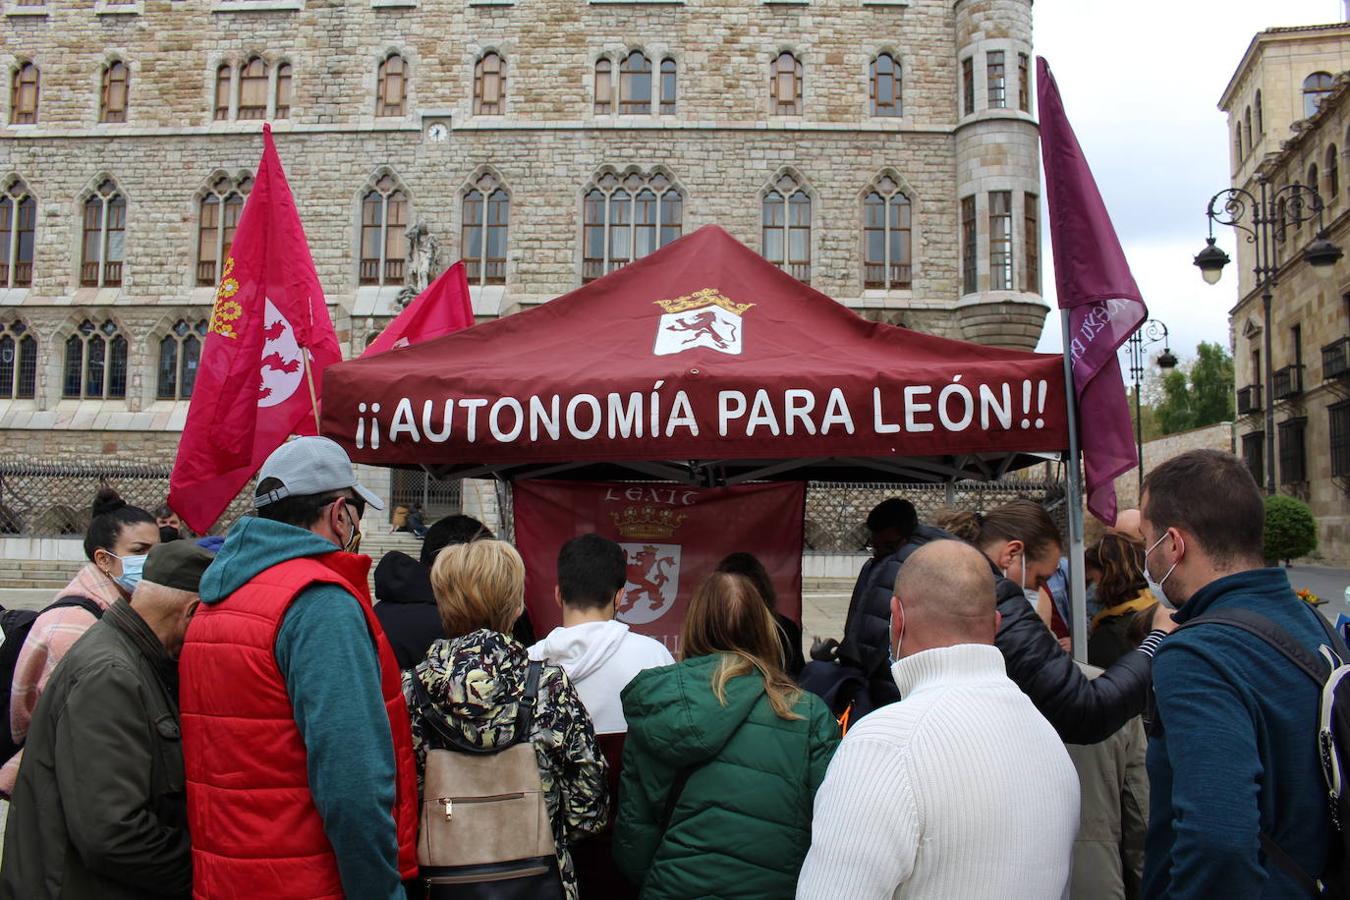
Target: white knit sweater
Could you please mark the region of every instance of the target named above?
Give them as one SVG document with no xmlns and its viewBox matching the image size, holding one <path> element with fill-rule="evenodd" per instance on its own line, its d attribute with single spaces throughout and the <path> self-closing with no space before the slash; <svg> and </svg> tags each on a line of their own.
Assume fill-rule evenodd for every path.
<svg viewBox="0 0 1350 900">
<path fill-rule="evenodd" d="M 871 713 L 847 733 L 815 798 L 811 847 L 799 876 L 798 900 L 910 898 L 1034 900 L 1065 897 L 1079 814 L 1079 784 L 1075 769 L 1055 731 L 1008 676 L 1000 650 L 988 645 L 967 644 L 917 653 L 894 664 L 893 675 L 904 700 Z"/>
</svg>

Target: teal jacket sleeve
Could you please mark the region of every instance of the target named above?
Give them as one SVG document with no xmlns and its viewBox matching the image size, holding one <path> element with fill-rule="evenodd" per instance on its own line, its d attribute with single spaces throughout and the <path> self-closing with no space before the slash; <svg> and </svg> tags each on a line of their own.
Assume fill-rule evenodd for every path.
<svg viewBox="0 0 1350 900">
<path fill-rule="evenodd" d="M 1172 770 L 1172 824 L 1175 837 L 1168 860 L 1162 861 L 1170 872 L 1169 900 L 1222 897 L 1226 900 L 1253 900 L 1265 896 L 1267 874 L 1259 859 L 1261 765 L 1252 717 L 1234 686 L 1206 656 L 1180 640 L 1174 644 L 1165 643 L 1153 661 L 1157 709 L 1166 730 L 1168 759 Z"/>
<path fill-rule="evenodd" d="M 307 767 L 312 797 L 337 858 L 342 887 L 347 897 L 398 900 L 405 898 L 398 869 L 398 847 L 393 811 L 395 803 L 395 761 L 389 721 L 380 690 L 380 673 L 376 648 L 357 600 L 336 585 L 315 585 L 302 592 L 288 609 L 278 634 L 275 653 L 307 753 Z"/>
</svg>

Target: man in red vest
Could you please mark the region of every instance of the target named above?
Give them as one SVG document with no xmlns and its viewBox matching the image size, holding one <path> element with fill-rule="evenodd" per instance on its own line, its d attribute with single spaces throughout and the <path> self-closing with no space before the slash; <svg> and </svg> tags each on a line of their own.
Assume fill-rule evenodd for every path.
<svg viewBox="0 0 1350 900">
<path fill-rule="evenodd" d="M 324 437 L 301 437 L 277 449 L 262 466 L 254 500 L 258 515 L 237 522 L 201 582 L 202 604 L 188 631 L 180 662 L 180 702 L 196 897 L 403 899 L 402 881 L 416 876 L 417 789 L 409 722 L 394 656 L 373 613 L 367 583 L 370 558 L 356 554 L 364 506 L 383 508 L 378 498 L 358 482 L 343 448 Z"/>
</svg>

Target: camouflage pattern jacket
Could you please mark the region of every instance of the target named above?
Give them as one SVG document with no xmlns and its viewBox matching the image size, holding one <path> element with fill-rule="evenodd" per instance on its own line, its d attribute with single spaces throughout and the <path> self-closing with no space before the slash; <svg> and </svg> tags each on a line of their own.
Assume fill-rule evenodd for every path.
<svg viewBox="0 0 1350 900">
<path fill-rule="evenodd" d="M 420 795 L 426 755 L 424 712 L 417 708 L 413 698 L 411 678 L 419 679 L 434 707 L 434 713 L 473 746 L 492 747 L 512 740 L 529 662 L 525 647 L 508 636 L 485 628 L 451 640 L 439 640 L 432 644 L 425 659 L 414 668 L 403 673 L 405 697 L 409 704 Z M 603 829 L 608 819 L 607 765 L 597 743 L 590 718 L 562 668 L 545 665 L 540 676 L 537 708 L 531 736 L 549 809 L 562 876 L 569 900 L 577 899 L 577 881 L 568 849 L 569 844 Z"/>
</svg>

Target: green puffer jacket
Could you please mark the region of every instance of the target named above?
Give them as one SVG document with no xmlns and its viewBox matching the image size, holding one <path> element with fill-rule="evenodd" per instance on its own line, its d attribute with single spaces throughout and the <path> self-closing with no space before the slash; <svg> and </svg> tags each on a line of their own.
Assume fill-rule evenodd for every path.
<svg viewBox="0 0 1350 900">
<path fill-rule="evenodd" d="M 721 656 L 710 655 L 639 673 L 621 694 L 629 728 L 624 750 L 619 812 L 614 841 L 615 862 L 627 878 L 641 886 L 644 900 L 660 898 L 791 898 L 810 840 L 814 797 L 840 740 L 839 727 L 822 701 L 804 692 L 793 709 L 804 718 L 785 721 L 774 714 L 758 672 L 733 678 L 726 686 L 726 705 L 719 704 L 710 684 Z M 687 782 L 662 833 L 672 789 L 681 770 L 688 770 Z"/>
</svg>

